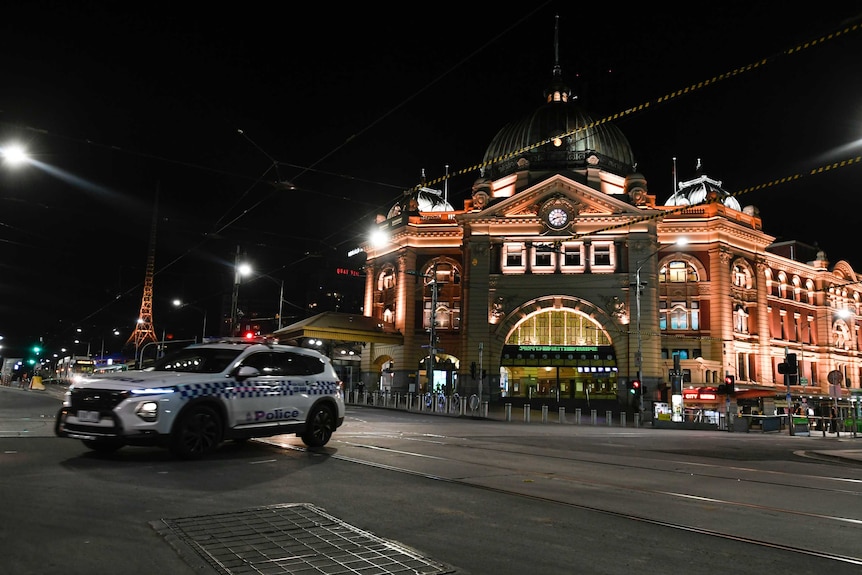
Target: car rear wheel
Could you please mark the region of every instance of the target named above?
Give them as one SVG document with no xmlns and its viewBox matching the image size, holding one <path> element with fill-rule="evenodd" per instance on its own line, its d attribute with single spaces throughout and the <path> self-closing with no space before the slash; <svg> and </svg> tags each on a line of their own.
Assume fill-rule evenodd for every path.
<svg viewBox="0 0 862 575">
<path fill-rule="evenodd" d="M 321 447 L 327 444 L 336 429 L 336 422 L 335 417 L 332 411 L 329 407 L 322 405 L 318 405 L 314 407 L 307 421 L 306 429 L 302 435 L 301 438 L 306 445 L 310 447 Z"/>
<path fill-rule="evenodd" d="M 200 459 L 214 452 L 220 444 L 222 437 L 222 420 L 216 411 L 210 407 L 202 405 L 200 406 L 192 406 L 182 413 L 174 428 L 171 439 L 170 451 L 176 456 L 182 459 Z"/>
</svg>

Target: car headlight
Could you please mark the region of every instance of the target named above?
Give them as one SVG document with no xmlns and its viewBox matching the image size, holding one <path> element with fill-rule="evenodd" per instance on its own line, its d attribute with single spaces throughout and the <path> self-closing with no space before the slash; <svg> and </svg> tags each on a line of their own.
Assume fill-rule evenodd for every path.
<svg viewBox="0 0 862 575">
<path fill-rule="evenodd" d="M 154 401 L 143 401 L 137 405 L 135 409 L 135 414 L 146 422 L 155 422 L 158 418 L 158 402 Z"/>
</svg>

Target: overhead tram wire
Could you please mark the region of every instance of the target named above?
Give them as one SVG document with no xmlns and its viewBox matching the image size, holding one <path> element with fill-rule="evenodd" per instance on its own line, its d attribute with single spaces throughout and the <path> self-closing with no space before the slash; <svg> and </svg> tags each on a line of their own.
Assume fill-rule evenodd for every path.
<svg viewBox="0 0 862 575">
<path fill-rule="evenodd" d="M 716 84 L 722 81 L 762 68 L 778 59 L 797 54 L 803 51 L 843 37 L 849 34 L 862 30 L 862 15 L 844 23 L 839 29 L 825 33 L 781 51 L 730 71 L 690 85 L 601 119 L 579 128 L 553 136 L 492 159 L 454 171 L 404 190 L 390 201 L 394 202 L 404 196 L 417 191 L 424 186 L 432 186 L 446 181 L 451 178 L 476 172 L 497 162 L 513 158 L 558 139 L 581 136 L 586 138 L 585 131 L 612 121 L 618 120 L 680 98 Z M 749 187 L 730 194 L 734 197 L 797 180 L 805 176 L 801 174 L 796 174 Z M 674 209 L 632 220 L 622 224 L 594 230 L 594 233 L 622 228 L 632 224 L 657 218 L 693 207 L 693 205 L 684 207 L 680 210 Z M 854 165 L 862 161 L 862 157 L 858 157 L 836 162 L 810 170 L 808 176 L 815 175 L 839 168 Z M 375 214 L 371 212 L 363 217 Z M 574 235 L 575 239 L 583 235 Z"/>
<path fill-rule="evenodd" d="M 813 39 L 798 44 L 775 54 L 705 80 L 697 82 L 659 97 L 595 121 L 585 126 L 546 138 L 540 141 L 480 163 L 453 172 L 427 182 L 423 185 L 434 185 L 456 176 L 468 174 L 503 160 L 510 159 L 559 139 L 576 136 L 581 133 L 606 123 L 618 120 L 649 109 L 653 105 L 660 105 L 714 85 L 720 82 L 761 68 L 783 57 L 797 54 L 803 51 L 843 37 L 851 33 L 862 31 L 862 23 L 857 21 L 845 24 L 838 30 L 823 34 Z M 419 185 L 403 192 L 408 194 L 419 189 Z M 862 19 L 861 15 L 856 20 Z"/>
<path fill-rule="evenodd" d="M 658 106 L 726 80 L 759 69 L 781 57 L 790 56 L 861 30 L 862 24 L 851 21 L 838 30 L 819 36 L 773 55 L 672 92 L 665 95 L 594 122 L 586 126 L 552 137 L 478 164 L 450 172 L 441 177 L 424 182 L 425 186 L 435 185 L 454 177 L 469 174 L 502 160 L 512 158 L 560 138 L 570 137 L 602 124 L 648 110 L 654 105 Z M 373 122 L 309 166 L 303 168 L 298 177 L 313 169 L 318 164 L 370 129 L 433 85 L 544 6 L 547 2 L 522 18 L 455 65 Z M 263 203 L 267 196 L 209 235 L 195 246 L 176 258 L 157 272 L 163 271 L 205 243 L 211 235 L 218 234 Z M 740 190 L 730 195 L 737 196 L 785 183 L 805 176 L 797 174 Z M 862 162 L 862 157 L 837 162 L 811 170 L 807 175 L 816 175 Z M 678 211 L 675 209 L 629 221 L 624 224 L 596 230 L 593 233 L 621 228 L 638 222 L 661 217 Z M 256 185 L 260 183 L 273 166 L 269 166 L 265 172 L 244 192 L 243 197 Z M 421 184 L 400 193 L 395 199 L 418 190 Z M 135 286 L 122 295 L 127 295 L 140 286 Z M 87 140 L 88 145 L 99 145 Z M 165 161 L 180 163 L 172 160 L 160 158 Z M 679 210 L 690 209 L 692 204 Z M 110 146 L 114 151 L 119 148 Z"/>
</svg>

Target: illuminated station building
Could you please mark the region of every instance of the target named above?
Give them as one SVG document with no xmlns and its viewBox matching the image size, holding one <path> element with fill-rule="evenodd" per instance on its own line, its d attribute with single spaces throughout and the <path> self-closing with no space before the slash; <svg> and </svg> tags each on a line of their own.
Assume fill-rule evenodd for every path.
<svg viewBox="0 0 862 575">
<path fill-rule="evenodd" d="M 677 183 L 668 198 L 651 194 L 625 135 L 611 123 L 590 116 L 574 98 L 556 64 L 541 107 L 501 129 L 488 146 L 470 197 L 456 210 L 442 191 L 423 184 L 405 193 L 403 200 L 378 217 L 377 229 L 386 241 L 362 245 L 366 258 L 365 314 L 385 333 L 400 335 L 396 342 L 365 344 L 360 363 L 365 390 L 408 394 L 436 390 L 521 405 L 592 409 L 637 410 L 630 388 L 636 379 L 644 389 L 644 418 L 655 416 L 655 408 L 680 409 L 674 396 L 683 395 L 684 410 L 723 409 L 728 398 L 718 392 L 728 375 L 735 379 L 734 408 L 783 413 L 788 398 L 816 409 L 837 399 L 845 406 L 858 395 L 862 370 L 859 351 L 860 280 L 847 261 L 830 262 L 820 249 L 796 242 L 780 242 L 764 231 L 757 207 L 743 205 L 719 181 L 699 171 Z M 781 367 L 789 353 L 795 355 L 799 373 L 787 387 Z"/>
</svg>

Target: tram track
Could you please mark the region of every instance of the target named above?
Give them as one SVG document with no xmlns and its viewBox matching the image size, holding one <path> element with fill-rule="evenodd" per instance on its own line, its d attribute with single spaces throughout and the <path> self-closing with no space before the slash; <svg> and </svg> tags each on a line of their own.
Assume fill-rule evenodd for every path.
<svg viewBox="0 0 862 575">
<path fill-rule="evenodd" d="M 550 447 L 538 453 L 532 448 L 495 446 L 481 440 L 438 434 L 375 434 L 343 434 L 333 442 L 334 446 L 342 445 L 343 449 L 332 449 L 326 456 L 336 460 L 496 494 L 558 507 L 602 514 L 629 521 L 790 553 L 829 560 L 849 565 L 862 566 L 862 556 L 795 542 L 788 544 L 773 537 L 759 537 L 736 529 L 710 528 L 697 522 L 662 518 L 571 499 L 572 490 L 600 490 L 614 498 L 621 493 L 621 498 L 671 500 L 717 510 L 728 515 L 744 512 L 776 517 L 776 525 L 786 521 L 805 521 L 834 525 L 833 529 L 862 528 L 862 518 L 814 512 L 792 507 L 706 496 L 695 492 L 687 493 L 635 484 L 624 478 L 655 473 L 691 478 L 691 486 L 702 480 L 734 482 L 733 492 L 745 494 L 748 486 L 757 485 L 776 490 L 795 489 L 802 493 L 817 493 L 855 498 L 862 494 L 862 490 L 854 490 L 851 486 L 862 486 L 862 479 L 797 474 L 768 469 L 672 459 L 657 459 L 648 464 L 636 458 L 627 463 L 606 460 L 599 456 L 576 456 L 572 451 L 562 455 Z M 601 466 L 609 472 L 590 477 L 561 470 L 550 473 L 503 462 L 512 457 L 563 463 L 566 468 Z M 477 465 L 497 478 L 513 475 L 510 485 L 493 484 L 466 468 L 460 476 L 453 476 L 452 467 Z M 568 484 L 562 495 L 537 493 L 524 486 L 539 481 L 555 485 Z M 427 445 L 434 453 L 384 444 L 389 441 Z M 308 453 L 304 446 L 288 443 L 279 446 Z M 417 461 L 417 466 L 391 463 L 386 459 Z M 843 488 L 816 483 L 840 481 Z M 437 472 L 427 470 L 429 463 L 447 471 Z M 441 456 L 439 449 L 456 450 Z M 847 507 L 848 511 L 858 508 L 858 504 Z M 362 451 L 367 451 L 370 457 L 361 457 Z"/>
</svg>

